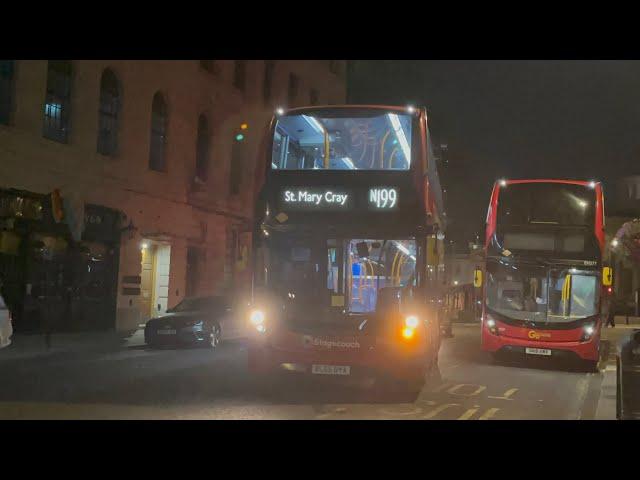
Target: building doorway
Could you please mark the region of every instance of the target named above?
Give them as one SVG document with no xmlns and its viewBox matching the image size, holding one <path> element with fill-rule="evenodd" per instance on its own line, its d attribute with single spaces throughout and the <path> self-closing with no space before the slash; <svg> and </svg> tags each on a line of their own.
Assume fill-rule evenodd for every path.
<svg viewBox="0 0 640 480">
<path fill-rule="evenodd" d="M 140 310 L 144 322 L 147 317 L 152 317 L 166 313 L 168 306 L 169 280 L 170 274 L 170 261 L 171 247 L 170 245 L 148 240 L 144 240 L 141 247 L 141 283 Z"/>
</svg>

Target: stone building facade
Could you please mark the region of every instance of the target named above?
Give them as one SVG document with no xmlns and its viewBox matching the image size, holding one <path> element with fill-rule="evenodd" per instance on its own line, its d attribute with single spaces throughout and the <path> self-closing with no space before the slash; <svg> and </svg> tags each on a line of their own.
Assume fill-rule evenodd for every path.
<svg viewBox="0 0 640 480">
<path fill-rule="evenodd" d="M 254 172 L 263 135 L 275 107 L 345 103 L 345 61 L 186 60 L 182 61 L 133 61 L 129 60 L 31 61 L 0 61 L 0 188 L 3 192 L 0 208 L 0 264 L 4 261 L 5 283 L 13 283 L 13 289 L 33 299 L 31 308 L 43 312 L 42 300 L 51 297 L 62 305 L 53 324 L 55 329 L 70 329 L 67 319 L 92 305 L 77 306 L 70 298 L 86 296 L 83 291 L 112 292 L 101 305 L 113 314 L 99 324 L 93 324 L 90 313 L 76 325 L 76 330 L 106 329 L 129 330 L 188 295 L 210 294 L 248 286 L 249 225 L 252 212 Z M 46 262 L 59 253 L 73 264 L 51 270 Z M 25 198 L 33 198 L 41 212 L 27 222 Z M 42 318 L 31 322 L 34 330 L 42 327 Z M 110 273 L 93 278 L 102 269 Z M 114 268 L 105 270 L 110 258 Z M 36 239 L 31 232 L 41 230 Z"/>
</svg>

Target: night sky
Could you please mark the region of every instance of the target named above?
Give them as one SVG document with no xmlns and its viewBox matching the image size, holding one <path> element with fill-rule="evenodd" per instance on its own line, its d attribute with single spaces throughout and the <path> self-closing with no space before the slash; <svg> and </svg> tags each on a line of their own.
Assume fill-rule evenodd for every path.
<svg viewBox="0 0 640 480">
<path fill-rule="evenodd" d="M 550 177 L 602 180 L 608 200 L 614 197 L 614 181 L 619 175 L 640 174 L 640 61 L 378 61 L 354 61 L 349 88 L 350 101 L 356 103 L 411 104 L 426 106 L 434 144 L 447 144 L 446 161 L 440 171 L 446 193 L 445 208 L 450 220 L 447 234 L 461 246 L 474 239 L 476 234 L 483 236 L 484 220 L 493 181 L 498 178 Z"/>
</svg>

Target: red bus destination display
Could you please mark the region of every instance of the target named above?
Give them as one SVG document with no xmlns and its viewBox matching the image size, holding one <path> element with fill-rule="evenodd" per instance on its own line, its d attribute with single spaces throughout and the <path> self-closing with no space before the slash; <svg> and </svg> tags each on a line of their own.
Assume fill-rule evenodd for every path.
<svg viewBox="0 0 640 480">
<path fill-rule="evenodd" d="M 282 209 L 289 210 L 332 211 L 352 211 L 356 209 L 365 209 L 378 211 L 389 211 L 397 209 L 399 198 L 398 188 L 394 187 L 373 187 L 366 189 L 352 189 L 325 187 L 297 187 L 284 187 L 280 193 L 280 204 Z"/>
</svg>

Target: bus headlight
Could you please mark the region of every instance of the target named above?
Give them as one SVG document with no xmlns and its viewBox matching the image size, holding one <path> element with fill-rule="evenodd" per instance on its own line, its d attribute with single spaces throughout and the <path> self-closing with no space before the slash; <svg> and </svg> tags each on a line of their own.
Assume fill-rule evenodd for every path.
<svg viewBox="0 0 640 480">
<path fill-rule="evenodd" d="M 415 333 L 415 329 L 409 327 L 405 327 L 402 331 L 402 335 L 404 339 L 409 340 L 413 337 Z"/>
<path fill-rule="evenodd" d="M 260 333 L 264 333 L 266 329 L 264 325 L 265 315 L 263 311 L 256 309 L 251 312 L 250 317 L 250 322 Z"/>
<path fill-rule="evenodd" d="M 493 318 L 489 317 L 488 317 L 486 321 L 486 325 L 488 329 L 492 334 L 497 335 L 498 335 L 498 331 L 496 326 L 496 322 Z"/>
<path fill-rule="evenodd" d="M 414 329 L 418 327 L 419 323 L 419 320 L 417 316 L 413 315 L 410 315 L 405 318 L 405 326 L 410 329 Z"/>
<path fill-rule="evenodd" d="M 404 325 L 401 332 L 403 339 L 407 340 L 411 340 L 415 336 L 415 332 L 419 325 L 419 318 L 415 315 L 408 315 L 404 320 Z"/>
<path fill-rule="evenodd" d="M 595 333 L 595 329 L 594 324 L 585 324 L 583 327 L 583 332 L 581 338 L 581 342 L 589 341 Z"/>
</svg>

